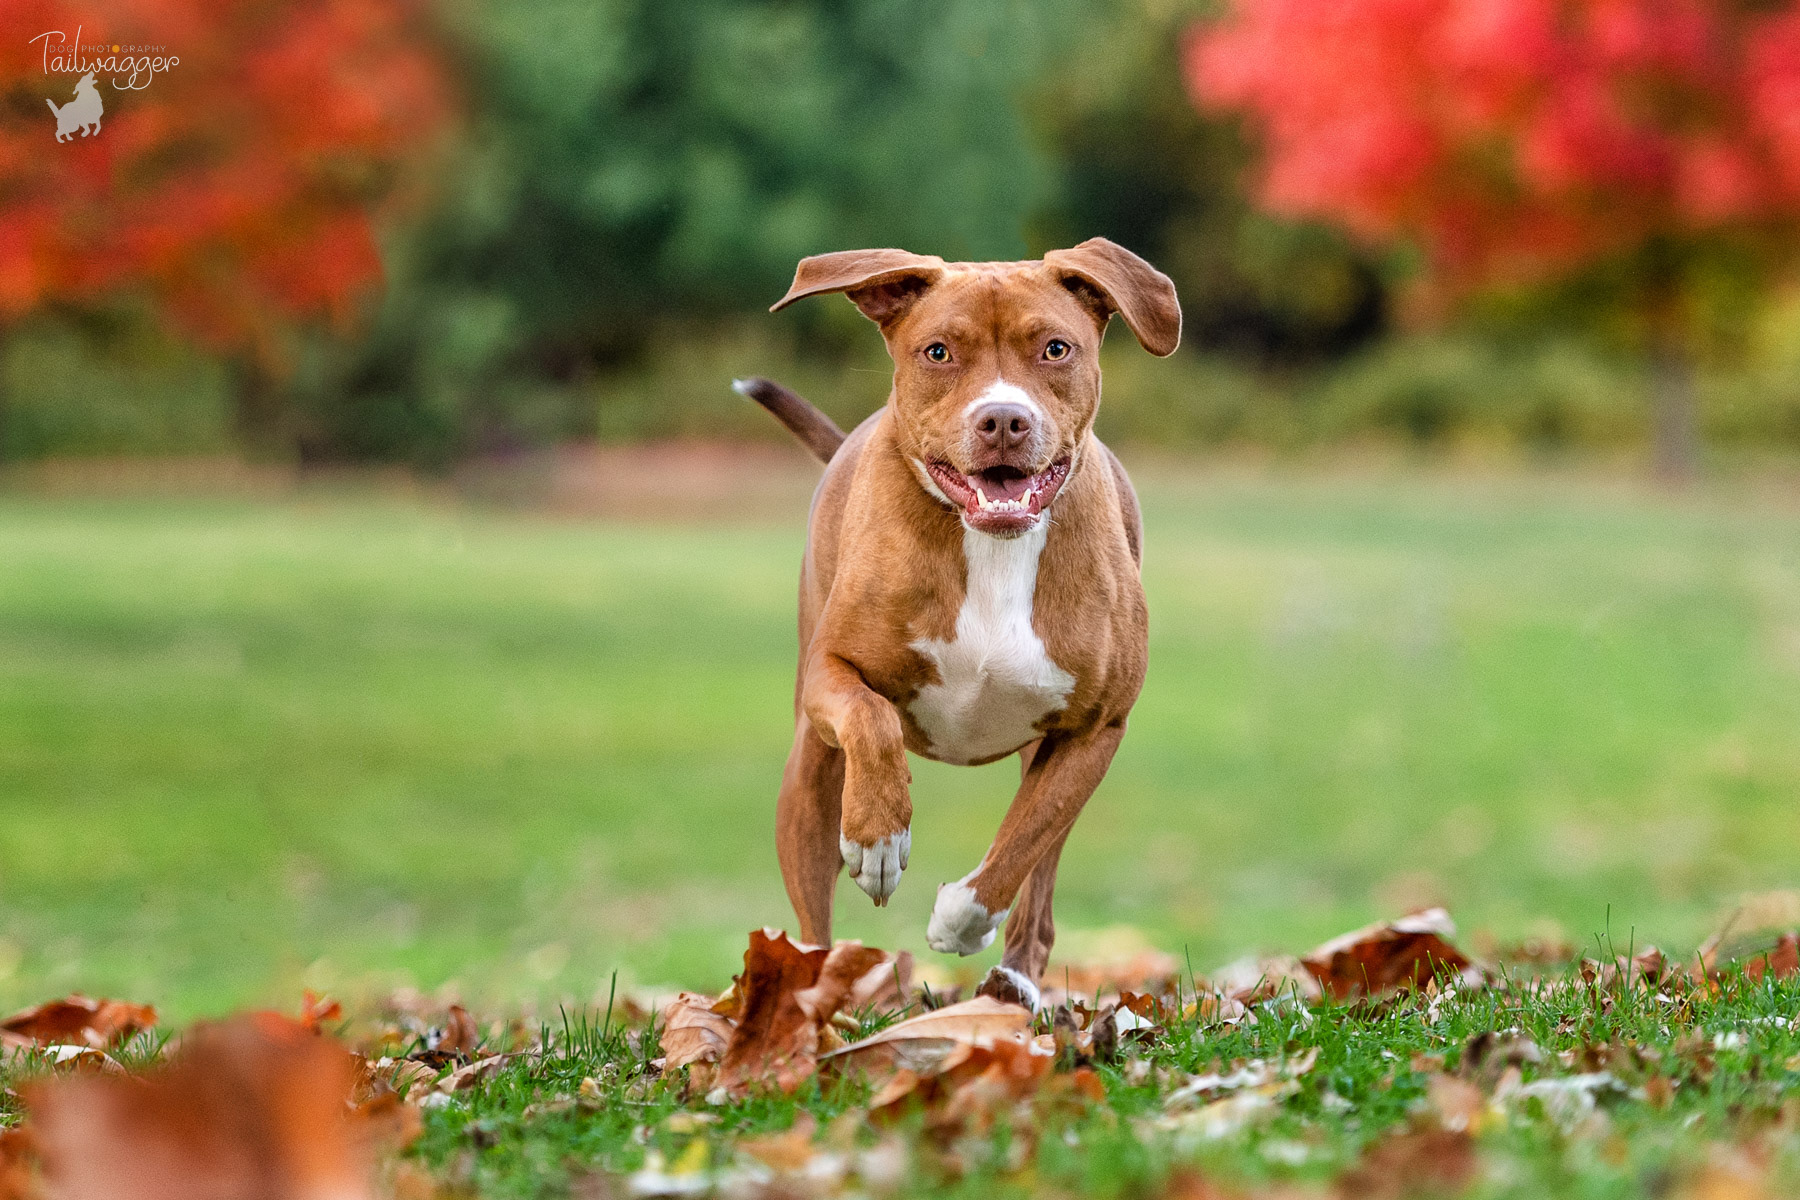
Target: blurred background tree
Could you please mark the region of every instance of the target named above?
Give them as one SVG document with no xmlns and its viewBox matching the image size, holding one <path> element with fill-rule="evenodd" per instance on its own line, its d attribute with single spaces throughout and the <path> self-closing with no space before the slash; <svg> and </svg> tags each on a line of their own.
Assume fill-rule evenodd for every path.
<svg viewBox="0 0 1800 1200">
<path fill-rule="evenodd" d="M 1349 438 L 1608 446 L 1643 437 L 1643 363 L 1660 362 L 1663 459 L 1690 463 L 1696 387 L 1710 431 L 1739 443 L 1800 442 L 1800 305 L 1787 289 L 1789 5 L 1740 10 L 1717 0 L 1468 4 L 1455 0 L 1214 4 L 1205 0 L 924 0 L 732 0 L 499 3 L 494 0 L 230 3 L 217 12 L 188 0 L 116 0 L 81 10 L 36 0 L 5 10 L 6 104 L 0 115 L 0 388 L 7 409 L 0 456 L 238 448 L 300 461 L 395 461 L 442 469 L 464 458 L 585 438 L 776 436 L 719 382 L 743 371 L 783 373 L 849 420 L 880 399 L 884 358 L 848 305 L 765 312 L 805 253 L 892 244 L 953 257 L 1017 257 L 1101 233 L 1139 250 L 1175 276 L 1189 331 L 1177 363 L 1140 375 L 1128 349 L 1112 347 L 1106 436 L 1178 444 L 1292 444 Z M 73 78 L 44 76 L 32 35 L 83 20 L 169 47 L 183 62 L 142 92 L 109 92 L 106 135 L 53 148 L 42 97 Z"/>
<path fill-rule="evenodd" d="M 415 187 L 424 155 L 448 114 L 448 89 L 426 22 L 400 0 L 273 5 L 244 0 L 202 6 L 170 0 L 124 0 L 75 6 L 49 0 L 8 5 L 0 19 L 0 66 L 8 86 L 0 132 L 0 330 L 34 313 L 77 313 L 116 343 L 147 313 L 167 321 L 238 368 L 239 433 L 253 443 L 288 436 L 277 383 L 287 368 L 293 341 L 313 325 L 351 332 L 359 302 L 383 277 L 373 224 Z M 100 133 L 50 147 L 41 91 L 63 77 L 44 74 L 52 54 L 94 56 L 152 38 L 181 62 L 131 91 L 111 86 L 124 76 L 98 71 L 107 106 Z M 31 437 L 0 428 L 0 447 Z"/>
<path fill-rule="evenodd" d="M 1800 215 L 1800 15 L 1790 6 L 1722 0 L 1379 0 L 1347 5 L 1330 0 L 1234 0 L 1224 21 L 1198 29 L 1187 54 L 1190 79 L 1203 105 L 1246 114 L 1265 150 L 1258 196 L 1270 213 L 1331 221 L 1372 242 L 1406 241 L 1429 267 L 1420 299 L 1429 305 L 1497 291 L 1503 307 L 1588 323 L 1624 337 L 1649 361 L 1656 464 L 1667 476 L 1688 476 L 1697 462 L 1695 360 L 1741 332 L 1752 301 L 1788 263 L 1796 215 Z"/>
</svg>

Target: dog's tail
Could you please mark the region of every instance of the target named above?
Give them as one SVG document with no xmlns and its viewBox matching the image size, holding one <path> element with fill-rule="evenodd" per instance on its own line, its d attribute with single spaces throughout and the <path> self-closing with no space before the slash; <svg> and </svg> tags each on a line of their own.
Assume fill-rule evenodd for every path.
<svg viewBox="0 0 1800 1200">
<path fill-rule="evenodd" d="M 769 411 L 804 445 L 822 462 L 829 463 L 847 435 L 823 412 L 792 390 L 763 377 L 733 380 L 732 387 L 738 393 L 752 399 Z"/>
<path fill-rule="evenodd" d="M 60 115 L 60 110 L 56 104 L 50 99 L 46 98 L 46 102 L 54 114 Z"/>
</svg>

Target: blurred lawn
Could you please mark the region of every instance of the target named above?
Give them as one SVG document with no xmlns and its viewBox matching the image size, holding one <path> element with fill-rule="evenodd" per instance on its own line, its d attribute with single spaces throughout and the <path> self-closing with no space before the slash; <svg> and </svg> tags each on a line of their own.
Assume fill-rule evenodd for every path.
<svg viewBox="0 0 1800 1200">
<path fill-rule="evenodd" d="M 75 987 L 157 1001 L 179 1017 L 255 999 L 289 1002 L 302 982 L 344 990 L 407 982 L 489 996 L 593 997 L 616 965 L 627 980 L 719 986 L 736 963 L 748 926 L 789 923 L 771 844 L 773 798 L 789 737 L 794 588 L 804 518 L 722 525 L 604 523 L 375 495 L 307 492 L 275 499 L 0 498 L 0 1004 Z M 1297 949 L 1368 917 L 1425 899 L 1446 899 L 1464 924 L 1515 936 L 1550 918 L 1578 941 L 1604 926 L 1685 951 L 1734 893 L 1800 881 L 1800 511 L 1723 492 L 1667 501 L 1564 478 L 1314 477 L 1143 467 L 1153 639 L 1151 676 L 1120 758 L 1071 840 L 1057 900 L 1065 931 L 1131 923 L 1202 968 L 1258 944 Z M 1011 792 L 1015 768 L 954 769 L 916 763 L 913 867 L 887 911 L 842 885 L 840 934 L 920 951 L 934 885 L 974 866 Z"/>
</svg>

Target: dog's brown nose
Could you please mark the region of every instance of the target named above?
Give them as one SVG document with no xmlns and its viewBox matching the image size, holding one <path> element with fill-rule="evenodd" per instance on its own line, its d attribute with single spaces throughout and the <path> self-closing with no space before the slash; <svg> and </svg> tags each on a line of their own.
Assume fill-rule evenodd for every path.
<svg viewBox="0 0 1800 1200">
<path fill-rule="evenodd" d="M 1016 449 L 1030 440 L 1035 432 L 1035 419 L 1031 409 L 1014 402 L 996 401 L 979 406 L 970 416 L 976 436 L 986 448 L 1002 453 Z"/>
</svg>

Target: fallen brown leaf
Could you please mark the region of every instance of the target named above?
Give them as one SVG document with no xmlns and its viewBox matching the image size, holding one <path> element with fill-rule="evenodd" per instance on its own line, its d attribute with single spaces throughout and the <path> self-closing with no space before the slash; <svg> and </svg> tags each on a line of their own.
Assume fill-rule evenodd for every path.
<svg viewBox="0 0 1800 1200">
<path fill-rule="evenodd" d="M 1430 1127 L 1392 1133 L 1382 1138 L 1364 1154 L 1360 1161 L 1340 1176 L 1337 1185 L 1340 1196 L 1347 1198 L 1395 1198 L 1412 1195 L 1439 1195 L 1460 1192 L 1474 1180 L 1477 1166 L 1473 1137 L 1468 1133 Z"/>
<path fill-rule="evenodd" d="M 859 989 L 878 995 L 882 985 L 870 975 L 896 967 L 889 955 L 856 942 L 840 942 L 829 949 L 795 943 L 782 931 L 762 930 L 751 932 L 743 974 L 735 981 L 730 995 L 737 1018 L 720 1060 L 714 1085 L 741 1094 L 756 1086 L 770 1086 L 787 1093 L 813 1074 L 831 1020 Z"/>
<path fill-rule="evenodd" d="M 432 1049 L 465 1058 L 473 1055 L 477 1049 L 480 1041 L 480 1032 L 474 1020 L 465 1008 L 458 1004 L 451 1004 L 448 1009 L 445 1024 Z"/>
<path fill-rule="evenodd" d="M 1790 978 L 1800 973 L 1800 934 L 1789 932 L 1781 935 L 1773 948 L 1748 960 L 1743 967 L 1746 977 L 1759 982 L 1766 976 L 1779 980 Z"/>
<path fill-rule="evenodd" d="M 1427 1101 L 1442 1127 L 1452 1132 L 1476 1132 L 1488 1108 L 1487 1096 L 1476 1086 L 1468 1081 L 1437 1072 L 1426 1077 Z"/>
<path fill-rule="evenodd" d="M 354 1107 L 353 1116 L 360 1123 L 363 1135 L 371 1145 L 396 1152 L 408 1149 L 423 1134 L 423 1117 L 418 1107 L 406 1104 L 399 1094 L 390 1089 L 384 1089 Z"/>
<path fill-rule="evenodd" d="M 154 1007 L 107 999 L 94 999 L 76 994 L 35 1006 L 0 1020 L 0 1044 L 26 1045 L 73 1044 L 103 1050 L 120 1044 L 139 1032 L 155 1025 L 158 1018 Z"/>
<path fill-rule="evenodd" d="M 1317 978 L 1300 960 L 1289 955 L 1242 958 L 1219 968 L 1201 986 L 1220 999 L 1215 1007 L 1222 1019 L 1241 1014 L 1223 1001 L 1233 1001 L 1239 1008 L 1283 995 L 1295 995 L 1308 1003 L 1322 998 L 1323 991 Z M 1202 1006 L 1213 997 L 1201 997 Z"/>
<path fill-rule="evenodd" d="M 0 1200 L 36 1200 L 39 1194 L 37 1175 L 33 1165 L 37 1156 L 30 1132 L 22 1127 L 0 1128 Z"/>
<path fill-rule="evenodd" d="M 908 1111 L 923 1109 L 927 1130 L 946 1136 L 988 1132 L 1000 1114 L 1037 1091 L 1053 1070 L 1054 1055 L 1041 1053 L 1027 1040 L 1007 1038 L 988 1043 L 959 1045 L 929 1076 L 901 1069 L 870 1102 L 870 1119 L 879 1122 L 892 1122 Z"/>
<path fill-rule="evenodd" d="M 795 1002 L 817 1028 L 822 1029 L 840 1009 L 850 1002 L 854 991 L 872 974 L 877 976 L 866 989 L 871 995 L 882 987 L 881 975 L 891 969 L 893 961 L 885 952 L 852 941 L 836 943 L 826 955 L 815 983 L 794 993 Z"/>
<path fill-rule="evenodd" d="M 810 1014 L 796 1001 L 795 994 L 816 984 L 830 950 L 794 943 L 782 931 L 753 930 L 744 960 L 744 973 L 734 987 L 738 1000 L 739 1019 L 721 1059 L 717 1085 L 739 1092 L 755 1084 L 768 1083 L 783 1091 L 791 1091 L 814 1072 L 818 1032 Z"/>
<path fill-rule="evenodd" d="M 1182 974 L 1182 963 L 1174 956 L 1157 949 L 1142 949 L 1118 958 L 1085 961 L 1079 964 L 1065 963 L 1052 964 L 1045 974 L 1045 981 L 1055 988 L 1061 988 L 1066 996 L 1083 995 L 1097 998 L 1101 992 L 1124 989 L 1160 993 L 1170 989 Z"/>
<path fill-rule="evenodd" d="M 359 1073 L 355 1058 L 330 1040 L 306 1034 L 272 1033 L 261 1021 L 241 1019 L 192 1031 L 169 1063 L 140 1078 L 92 1075 L 56 1079 L 22 1089 L 46 1179 L 57 1200 L 267 1200 L 305 1196 L 358 1200 L 371 1196 L 366 1145 L 346 1107 Z"/>
<path fill-rule="evenodd" d="M 1326 942 L 1301 961 L 1305 967 L 1334 999 L 1342 1000 L 1359 995 L 1379 995 L 1394 989 L 1418 987 L 1442 972 L 1464 972 L 1472 962 L 1446 940 L 1454 933 L 1454 926 L 1445 910 L 1436 907 L 1389 922 L 1376 923 Z"/>
<path fill-rule="evenodd" d="M 510 1062 L 520 1057 L 523 1052 L 510 1052 L 479 1059 L 453 1071 L 437 1082 L 435 1090 L 441 1093 L 451 1093 L 465 1090 L 491 1078 Z"/>
<path fill-rule="evenodd" d="M 817 1120 L 809 1113 L 801 1111 L 789 1129 L 780 1133 L 740 1140 L 736 1146 L 741 1152 L 775 1170 L 792 1173 L 802 1170 L 818 1153 L 813 1140 L 817 1130 Z"/>
<path fill-rule="evenodd" d="M 734 1029 L 733 1021 L 713 1010 L 714 1001 L 710 997 L 683 991 L 663 1008 L 661 1042 L 666 1068 L 675 1068 L 695 1063 L 714 1063 L 719 1061 L 731 1039 Z"/>
<path fill-rule="evenodd" d="M 925 1076 L 938 1069 L 958 1047 L 989 1044 L 1008 1038 L 1023 1041 L 1031 1020 L 1029 1009 L 1002 1003 L 989 997 L 979 997 L 902 1020 L 865 1039 L 821 1057 L 835 1062 L 840 1068 L 876 1073 L 905 1069 Z"/>
</svg>

